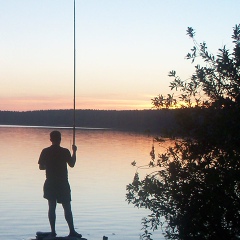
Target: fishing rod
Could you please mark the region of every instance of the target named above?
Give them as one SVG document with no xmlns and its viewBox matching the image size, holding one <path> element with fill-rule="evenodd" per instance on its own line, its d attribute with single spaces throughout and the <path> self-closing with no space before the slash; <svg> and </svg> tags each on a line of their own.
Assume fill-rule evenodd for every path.
<svg viewBox="0 0 240 240">
<path fill-rule="evenodd" d="M 76 126 L 76 43 L 75 39 L 76 41 L 75 32 L 75 0 L 74 1 L 74 40 L 73 38 L 74 42 L 74 77 L 73 75 L 74 79 L 73 98 L 73 145 L 75 145 Z"/>
</svg>

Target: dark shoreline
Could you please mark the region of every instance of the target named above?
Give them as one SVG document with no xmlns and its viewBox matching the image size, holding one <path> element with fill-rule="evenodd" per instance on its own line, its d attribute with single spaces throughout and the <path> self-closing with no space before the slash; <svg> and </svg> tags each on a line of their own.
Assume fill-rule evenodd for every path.
<svg viewBox="0 0 240 240">
<path fill-rule="evenodd" d="M 129 131 L 151 133 L 159 133 L 164 132 L 174 127 L 175 123 L 174 114 L 174 110 L 123 110 L 119 111 L 115 110 L 76 110 L 76 128 L 109 129 L 123 131 Z M 0 125 L 42 127 L 48 127 L 71 128 L 73 124 L 73 110 L 70 109 L 66 110 L 50 110 L 28 111 L 23 112 L 7 111 L 0 111 Z"/>
</svg>

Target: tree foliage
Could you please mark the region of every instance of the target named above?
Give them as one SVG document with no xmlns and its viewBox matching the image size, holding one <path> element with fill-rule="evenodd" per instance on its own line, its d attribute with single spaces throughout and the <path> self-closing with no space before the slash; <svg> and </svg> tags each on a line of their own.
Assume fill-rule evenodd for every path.
<svg viewBox="0 0 240 240">
<path fill-rule="evenodd" d="M 191 28 L 187 28 L 187 35 L 193 40 L 194 46 L 185 57 L 195 64 L 195 70 L 190 79 L 183 81 L 173 70 L 168 75 L 174 79 L 170 84 L 170 88 L 181 93 L 175 100 L 173 94 L 169 94 L 164 98 L 161 94 L 152 100 L 154 106 L 159 109 L 175 107 L 181 105 L 182 108 L 178 116 L 178 122 L 181 127 L 183 138 L 175 141 L 175 145 L 168 148 L 166 152 L 156 158 L 151 155 L 149 166 L 153 171 L 141 180 L 137 171 L 132 183 L 127 186 L 127 200 L 136 206 L 150 209 L 151 214 L 143 220 L 143 238 L 151 239 L 150 230 L 155 230 L 162 226 L 166 239 L 193 240 L 212 239 L 236 239 L 240 234 L 240 144 L 240 25 L 235 25 L 232 37 L 234 46 L 232 52 L 224 47 L 219 49 L 216 56 L 209 52 L 205 42 L 198 44 L 195 38 L 195 31 Z M 202 64 L 195 63 L 200 59 Z"/>
</svg>

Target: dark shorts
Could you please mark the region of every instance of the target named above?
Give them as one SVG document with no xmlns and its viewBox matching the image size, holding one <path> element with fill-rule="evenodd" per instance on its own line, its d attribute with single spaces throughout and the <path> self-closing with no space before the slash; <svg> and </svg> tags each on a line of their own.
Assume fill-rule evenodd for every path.
<svg viewBox="0 0 240 240">
<path fill-rule="evenodd" d="M 49 200 L 54 200 L 60 203 L 70 202 L 71 200 L 71 193 L 70 186 L 68 180 L 55 181 L 51 181 L 48 179 L 46 179 L 43 189 L 44 193 L 44 198 L 48 199 Z"/>
</svg>

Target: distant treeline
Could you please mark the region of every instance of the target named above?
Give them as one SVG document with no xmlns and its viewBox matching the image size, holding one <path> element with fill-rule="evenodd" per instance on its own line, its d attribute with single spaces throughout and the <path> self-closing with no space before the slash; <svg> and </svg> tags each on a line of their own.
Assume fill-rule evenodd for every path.
<svg viewBox="0 0 240 240">
<path fill-rule="evenodd" d="M 105 128 L 110 128 L 118 130 L 134 131 L 149 132 L 163 132 L 171 130 L 175 125 L 174 110 L 125 110 L 121 111 L 109 110 L 76 110 L 76 127 Z M 4 111 L 0 111 L 0 125 L 16 125 L 39 126 L 52 126 L 71 127 L 73 124 L 73 110 L 43 110 L 39 111 L 30 111 L 22 112 Z"/>
</svg>

